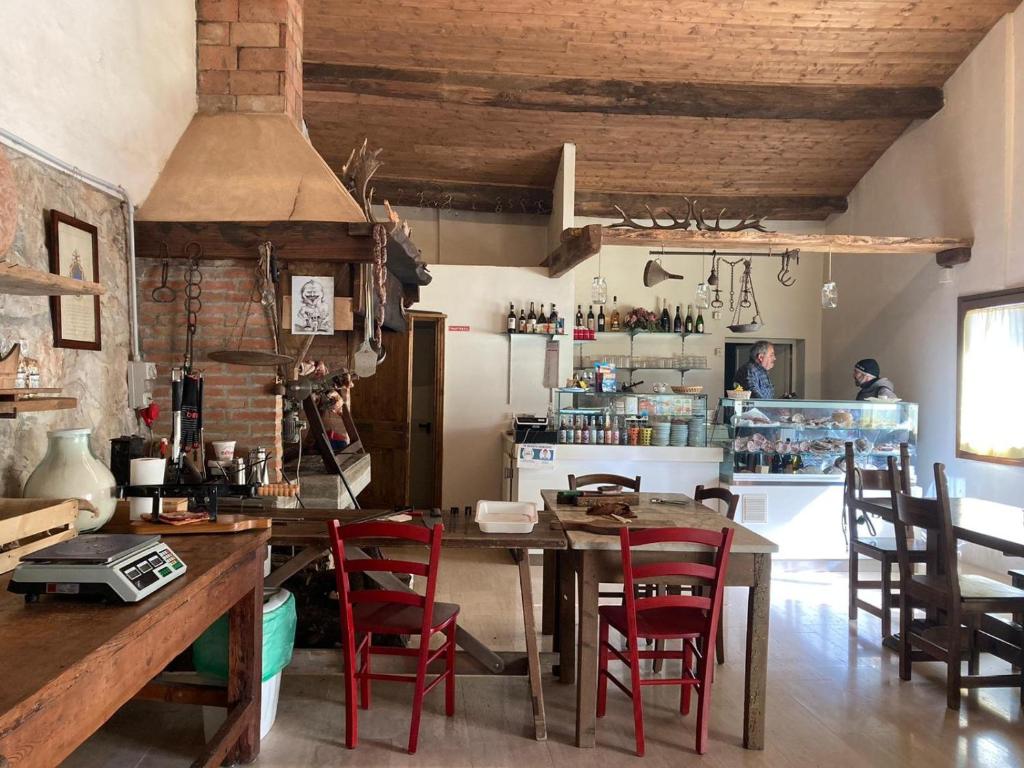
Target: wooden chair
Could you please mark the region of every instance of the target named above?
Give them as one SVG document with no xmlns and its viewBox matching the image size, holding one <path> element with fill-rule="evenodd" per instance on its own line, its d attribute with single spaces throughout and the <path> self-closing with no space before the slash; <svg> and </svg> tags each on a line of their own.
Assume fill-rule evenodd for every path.
<svg viewBox="0 0 1024 768">
<path fill-rule="evenodd" d="M 637 476 L 632 479 L 622 476 L 611 474 L 594 474 L 578 476 L 572 474 L 568 475 L 569 490 L 578 490 L 589 486 L 600 485 L 617 485 L 635 492 L 639 492 L 641 484 L 641 476 Z"/>
<path fill-rule="evenodd" d="M 894 490 L 910 492 L 909 466 L 909 446 L 905 443 L 900 443 L 900 465 L 897 477 L 898 485 L 895 489 L 891 486 L 889 472 L 885 470 L 861 469 L 856 467 L 853 442 L 845 442 L 845 456 L 846 478 L 844 496 L 846 523 L 849 534 L 849 620 L 856 621 L 860 609 L 880 618 L 882 639 L 892 635 L 892 610 L 897 594 L 893 587 L 892 570 L 897 563 L 897 544 L 894 537 L 867 536 L 861 537 L 858 530 L 858 519 L 870 522 L 866 515 L 872 514 L 891 524 L 894 519 Z M 880 562 L 880 580 L 862 580 L 859 576 L 859 558 L 861 554 Z M 909 552 L 910 563 L 923 563 L 926 555 L 924 545 L 911 540 Z M 880 607 L 859 597 L 859 591 L 866 589 L 880 589 Z M 883 491 L 889 494 L 883 497 L 865 497 L 865 491 Z"/>
<path fill-rule="evenodd" d="M 454 715 L 455 693 L 455 634 L 459 605 L 434 601 L 443 527 L 438 525 L 429 530 L 416 525 L 386 522 L 370 522 L 341 526 L 338 521 L 330 521 L 328 525 L 337 578 L 344 658 L 346 713 L 346 746 L 353 750 L 357 744 L 356 681 L 360 683 L 360 702 L 363 709 L 369 709 L 371 679 L 414 683 L 413 707 L 408 746 L 410 755 L 416 752 L 423 698 L 435 687 L 444 680 L 446 716 Z M 345 545 L 360 539 L 388 539 L 425 545 L 430 549 L 427 563 L 390 559 L 348 559 L 345 554 Z M 426 577 L 424 595 L 380 589 L 352 591 L 349 584 L 349 574 L 380 571 Z M 371 658 L 373 654 L 417 657 L 416 675 L 381 674 L 371 672 Z M 419 648 L 380 647 L 372 644 L 372 634 L 420 635 Z M 425 681 L 427 666 L 442 656 L 445 660 L 445 670 L 429 682 Z M 444 641 L 435 651 L 430 649 L 431 637 L 439 633 L 444 635 Z"/>
<path fill-rule="evenodd" d="M 717 500 L 722 502 L 725 506 L 723 513 L 729 521 L 734 521 L 740 499 L 740 495 L 734 494 L 725 488 L 706 488 L 702 485 L 698 485 L 695 490 L 694 499 L 698 504 L 710 500 Z M 718 631 L 716 637 L 716 653 L 717 663 L 720 665 L 725 663 L 724 637 L 724 610 L 720 615 Z"/>
<path fill-rule="evenodd" d="M 938 660 L 947 662 L 947 707 L 956 710 L 960 709 L 961 688 L 998 687 L 1020 687 L 1024 697 L 1024 676 L 1020 673 L 993 675 L 979 675 L 980 627 L 985 613 L 1024 613 L 1024 591 L 979 575 L 959 575 L 956 538 L 953 528 L 944 465 L 938 462 L 934 466 L 936 499 L 915 498 L 901 491 L 896 492 L 896 535 L 900 565 L 900 678 L 910 681 L 912 662 L 918 660 Z M 914 574 L 905 532 L 910 526 L 923 529 L 935 539 L 937 555 L 926 574 Z M 939 616 L 943 624 L 913 619 L 914 608 L 926 609 Z M 889 471 L 895 482 L 897 472 L 894 460 L 889 458 Z M 968 674 L 963 676 L 961 664 L 965 654 L 968 660 Z"/>
<path fill-rule="evenodd" d="M 707 749 L 708 725 L 713 664 L 704 650 L 714 646 L 733 530 L 725 527 L 720 531 L 685 528 L 656 528 L 633 532 L 625 526 L 619 531 L 626 601 L 625 605 L 600 606 L 599 667 L 597 718 L 606 714 L 608 680 L 612 681 L 632 699 L 635 725 L 636 755 L 643 756 L 645 748 L 643 717 L 642 688 L 647 685 L 680 685 L 680 713 L 689 714 L 692 690 L 696 690 L 698 697 L 696 752 L 703 754 Z M 633 548 L 664 542 L 680 542 L 701 544 L 712 549 L 713 564 L 665 561 L 639 565 L 633 563 Z M 701 586 L 701 594 L 660 595 L 655 597 L 637 597 L 634 591 L 635 584 L 687 577 Z M 681 659 L 682 677 L 641 679 L 640 659 Z M 682 650 L 640 650 L 640 638 L 658 640 L 683 639 Z M 625 663 L 631 675 L 628 686 L 608 671 L 608 662 L 614 659 Z M 613 627 L 627 639 L 627 648 L 622 652 L 609 641 L 609 630 Z"/>
</svg>

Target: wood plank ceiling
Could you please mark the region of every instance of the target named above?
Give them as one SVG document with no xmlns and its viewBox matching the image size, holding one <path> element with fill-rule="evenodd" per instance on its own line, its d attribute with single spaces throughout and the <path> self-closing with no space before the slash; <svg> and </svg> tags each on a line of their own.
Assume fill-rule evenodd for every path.
<svg viewBox="0 0 1024 768">
<path fill-rule="evenodd" d="M 548 208 L 562 143 L 577 144 L 577 214 L 606 215 L 617 202 L 634 212 L 645 203 L 683 211 L 682 196 L 697 197 L 710 208 L 796 219 L 821 219 L 845 208 L 847 193 L 914 119 L 933 115 L 942 105 L 941 86 L 1001 15 L 1014 9 L 1021 0 L 683 0 L 656 3 L 643 0 L 394 0 L 384 5 L 368 0 L 306 0 L 304 30 L 304 115 L 314 144 L 336 172 L 363 137 L 384 149 L 376 196 L 397 204 L 540 213 Z"/>
</svg>

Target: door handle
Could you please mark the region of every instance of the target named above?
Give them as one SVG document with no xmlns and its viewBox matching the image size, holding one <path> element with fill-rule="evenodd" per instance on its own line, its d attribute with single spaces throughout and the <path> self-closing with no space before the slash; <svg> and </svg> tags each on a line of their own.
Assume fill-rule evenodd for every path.
<svg viewBox="0 0 1024 768">
<path fill-rule="evenodd" d="M 432 430 L 432 426 L 431 422 L 419 422 L 417 425 L 420 430 L 428 434 L 430 434 Z"/>
</svg>

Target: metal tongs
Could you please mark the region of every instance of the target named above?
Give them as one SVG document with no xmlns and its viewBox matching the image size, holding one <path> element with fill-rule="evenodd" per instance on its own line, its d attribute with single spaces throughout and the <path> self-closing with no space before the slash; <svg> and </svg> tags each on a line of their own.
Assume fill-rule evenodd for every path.
<svg viewBox="0 0 1024 768">
<path fill-rule="evenodd" d="M 672 500 L 655 497 L 650 499 L 650 504 L 664 504 L 671 505 L 688 506 L 694 502 L 690 501 Z"/>
</svg>

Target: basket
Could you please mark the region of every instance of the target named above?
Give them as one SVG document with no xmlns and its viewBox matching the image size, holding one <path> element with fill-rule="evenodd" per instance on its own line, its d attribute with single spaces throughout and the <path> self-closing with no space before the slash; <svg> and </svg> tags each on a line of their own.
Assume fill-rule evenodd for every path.
<svg viewBox="0 0 1024 768">
<path fill-rule="evenodd" d="M 78 500 L 12 499 L 0 499 L 0 574 L 12 570 L 24 556 L 48 546 L 73 538 L 77 535 L 76 523 L 78 514 Z"/>
<path fill-rule="evenodd" d="M 745 400 L 750 399 L 751 395 L 750 391 L 727 390 L 726 393 L 727 397 L 737 400 Z"/>
<path fill-rule="evenodd" d="M 695 385 L 686 385 L 682 386 L 671 386 L 673 393 L 678 394 L 694 395 L 703 393 L 703 386 Z"/>
</svg>

